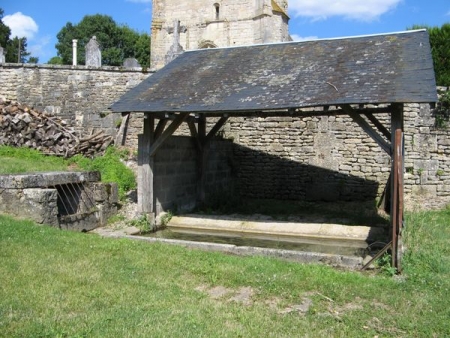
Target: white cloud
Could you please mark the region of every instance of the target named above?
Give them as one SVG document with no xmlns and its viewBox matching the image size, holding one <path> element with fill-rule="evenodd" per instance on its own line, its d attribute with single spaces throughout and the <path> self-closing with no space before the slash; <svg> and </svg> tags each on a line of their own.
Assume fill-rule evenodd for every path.
<svg viewBox="0 0 450 338">
<path fill-rule="evenodd" d="M 11 30 L 11 37 L 16 37 L 16 36 L 20 38 L 25 37 L 31 40 L 38 31 L 38 26 L 32 17 L 24 15 L 20 12 L 16 12 L 15 14 L 9 15 L 4 16 L 2 20 Z"/>
<path fill-rule="evenodd" d="M 318 38 L 319 37 L 315 36 L 302 37 L 296 34 L 292 34 L 290 35 L 294 42 L 295 41 L 304 41 L 317 40 Z"/>
<path fill-rule="evenodd" d="M 371 21 L 376 19 L 383 14 L 395 8 L 402 0 L 343 0 L 339 1 L 333 0 L 291 0 L 289 3 L 289 10 L 292 16 L 297 17 L 308 17 L 314 20 L 322 20 L 334 16 L 340 16 L 361 21 Z"/>
</svg>

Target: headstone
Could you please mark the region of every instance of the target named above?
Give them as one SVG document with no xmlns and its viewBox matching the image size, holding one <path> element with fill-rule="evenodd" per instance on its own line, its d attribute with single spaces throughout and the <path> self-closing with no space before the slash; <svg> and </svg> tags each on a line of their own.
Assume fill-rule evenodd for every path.
<svg viewBox="0 0 450 338">
<path fill-rule="evenodd" d="M 5 63 L 5 58 L 4 51 L 3 47 L 0 46 L 0 64 L 3 63 Z"/>
<path fill-rule="evenodd" d="M 123 67 L 127 69 L 134 68 L 140 68 L 141 66 L 138 61 L 137 59 L 133 58 L 126 58 L 123 63 Z"/>
<path fill-rule="evenodd" d="M 180 32 L 186 32 L 186 27 L 182 26 L 180 26 L 180 21 L 176 20 L 174 20 L 174 25 L 173 29 L 169 29 L 169 33 L 173 33 L 173 42 L 165 58 L 165 63 L 167 64 L 184 52 L 183 48 L 180 44 Z"/>
<path fill-rule="evenodd" d="M 85 59 L 85 65 L 88 66 L 97 67 L 101 67 L 101 53 L 100 49 L 99 44 L 96 39 L 96 36 L 93 36 L 85 47 L 86 56 Z"/>
</svg>

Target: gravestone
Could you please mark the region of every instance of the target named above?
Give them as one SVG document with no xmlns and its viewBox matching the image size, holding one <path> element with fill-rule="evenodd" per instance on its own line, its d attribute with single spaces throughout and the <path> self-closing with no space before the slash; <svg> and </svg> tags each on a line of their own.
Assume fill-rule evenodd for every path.
<svg viewBox="0 0 450 338">
<path fill-rule="evenodd" d="M 3 47 L 0 46 L 0 64 L 3 63 L 5 63 L 5 58 L 4 51 Z"/>
<path fill-rule="evenodd" d="M 126 58 L 123 63 L 123 67 L 127 69 L 134 68 L 140 68 L 141 66 L 138 61 L 137 59 L 133 58 Z"/>
<path fill-rule="evenodd" d="M 99 67 L 103 66 L 102 65 L 101 60 L 101 53 L 99 44 L 96 39 L 96 36 L 93 36 L 85 47 L 86 54 L 85 63 L 86 66 Z"/>
</svg>

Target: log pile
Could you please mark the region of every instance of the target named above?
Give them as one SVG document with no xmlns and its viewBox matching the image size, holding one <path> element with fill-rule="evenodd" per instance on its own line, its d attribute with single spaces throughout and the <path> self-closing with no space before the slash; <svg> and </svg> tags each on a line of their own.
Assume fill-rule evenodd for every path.
<svg viewBox="0 0 450 338">
<path fill-rule="evenodd" d="M 88 157 L 92 157 L 103 153 L 109 145 L 113 143 L 113 137 L 104 133 L 103 131 L 92 132 L 90 135 L 81 135 L 65 121 L 17 102 L 0 100 L 0 145 L 7 145 L 17 147 L 27 147 L 36 149 L 46 154 L 70 157 L 77 154 L 81 154 Z"/>
</svg>

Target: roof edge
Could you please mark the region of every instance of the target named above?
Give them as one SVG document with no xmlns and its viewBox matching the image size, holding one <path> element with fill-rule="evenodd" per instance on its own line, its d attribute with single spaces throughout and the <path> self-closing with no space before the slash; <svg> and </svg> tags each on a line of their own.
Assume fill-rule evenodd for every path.
<svg viewBox="0 0 450 338">
<path fill-rule="evenodd" d="M 229 49 L 242 48 L 261 46 L 278 45 L 300 43 L 304 42 L 327 41 L 339 40 L 350 39 L 354 39 L 368 37 L 386 36 L 393 35 L 408 34 L 420 32 L 426 32 L 426 29 L 419 29 L 415 30 L 411 30 L 393 32 L 370 34 L 364 35 L 348 36 L 327 38 L 323 38 L 307 40 L 291 41 L 280 42 L 268 43 L 256 44 L 252 44 L 237 46 L 220 47 L 212 48 L 208 48 L 207 50 Z M 193 49 L 184 51 L 184 53 L 196 52 L 202 50 L 206 49 Z"/>
</svg>

